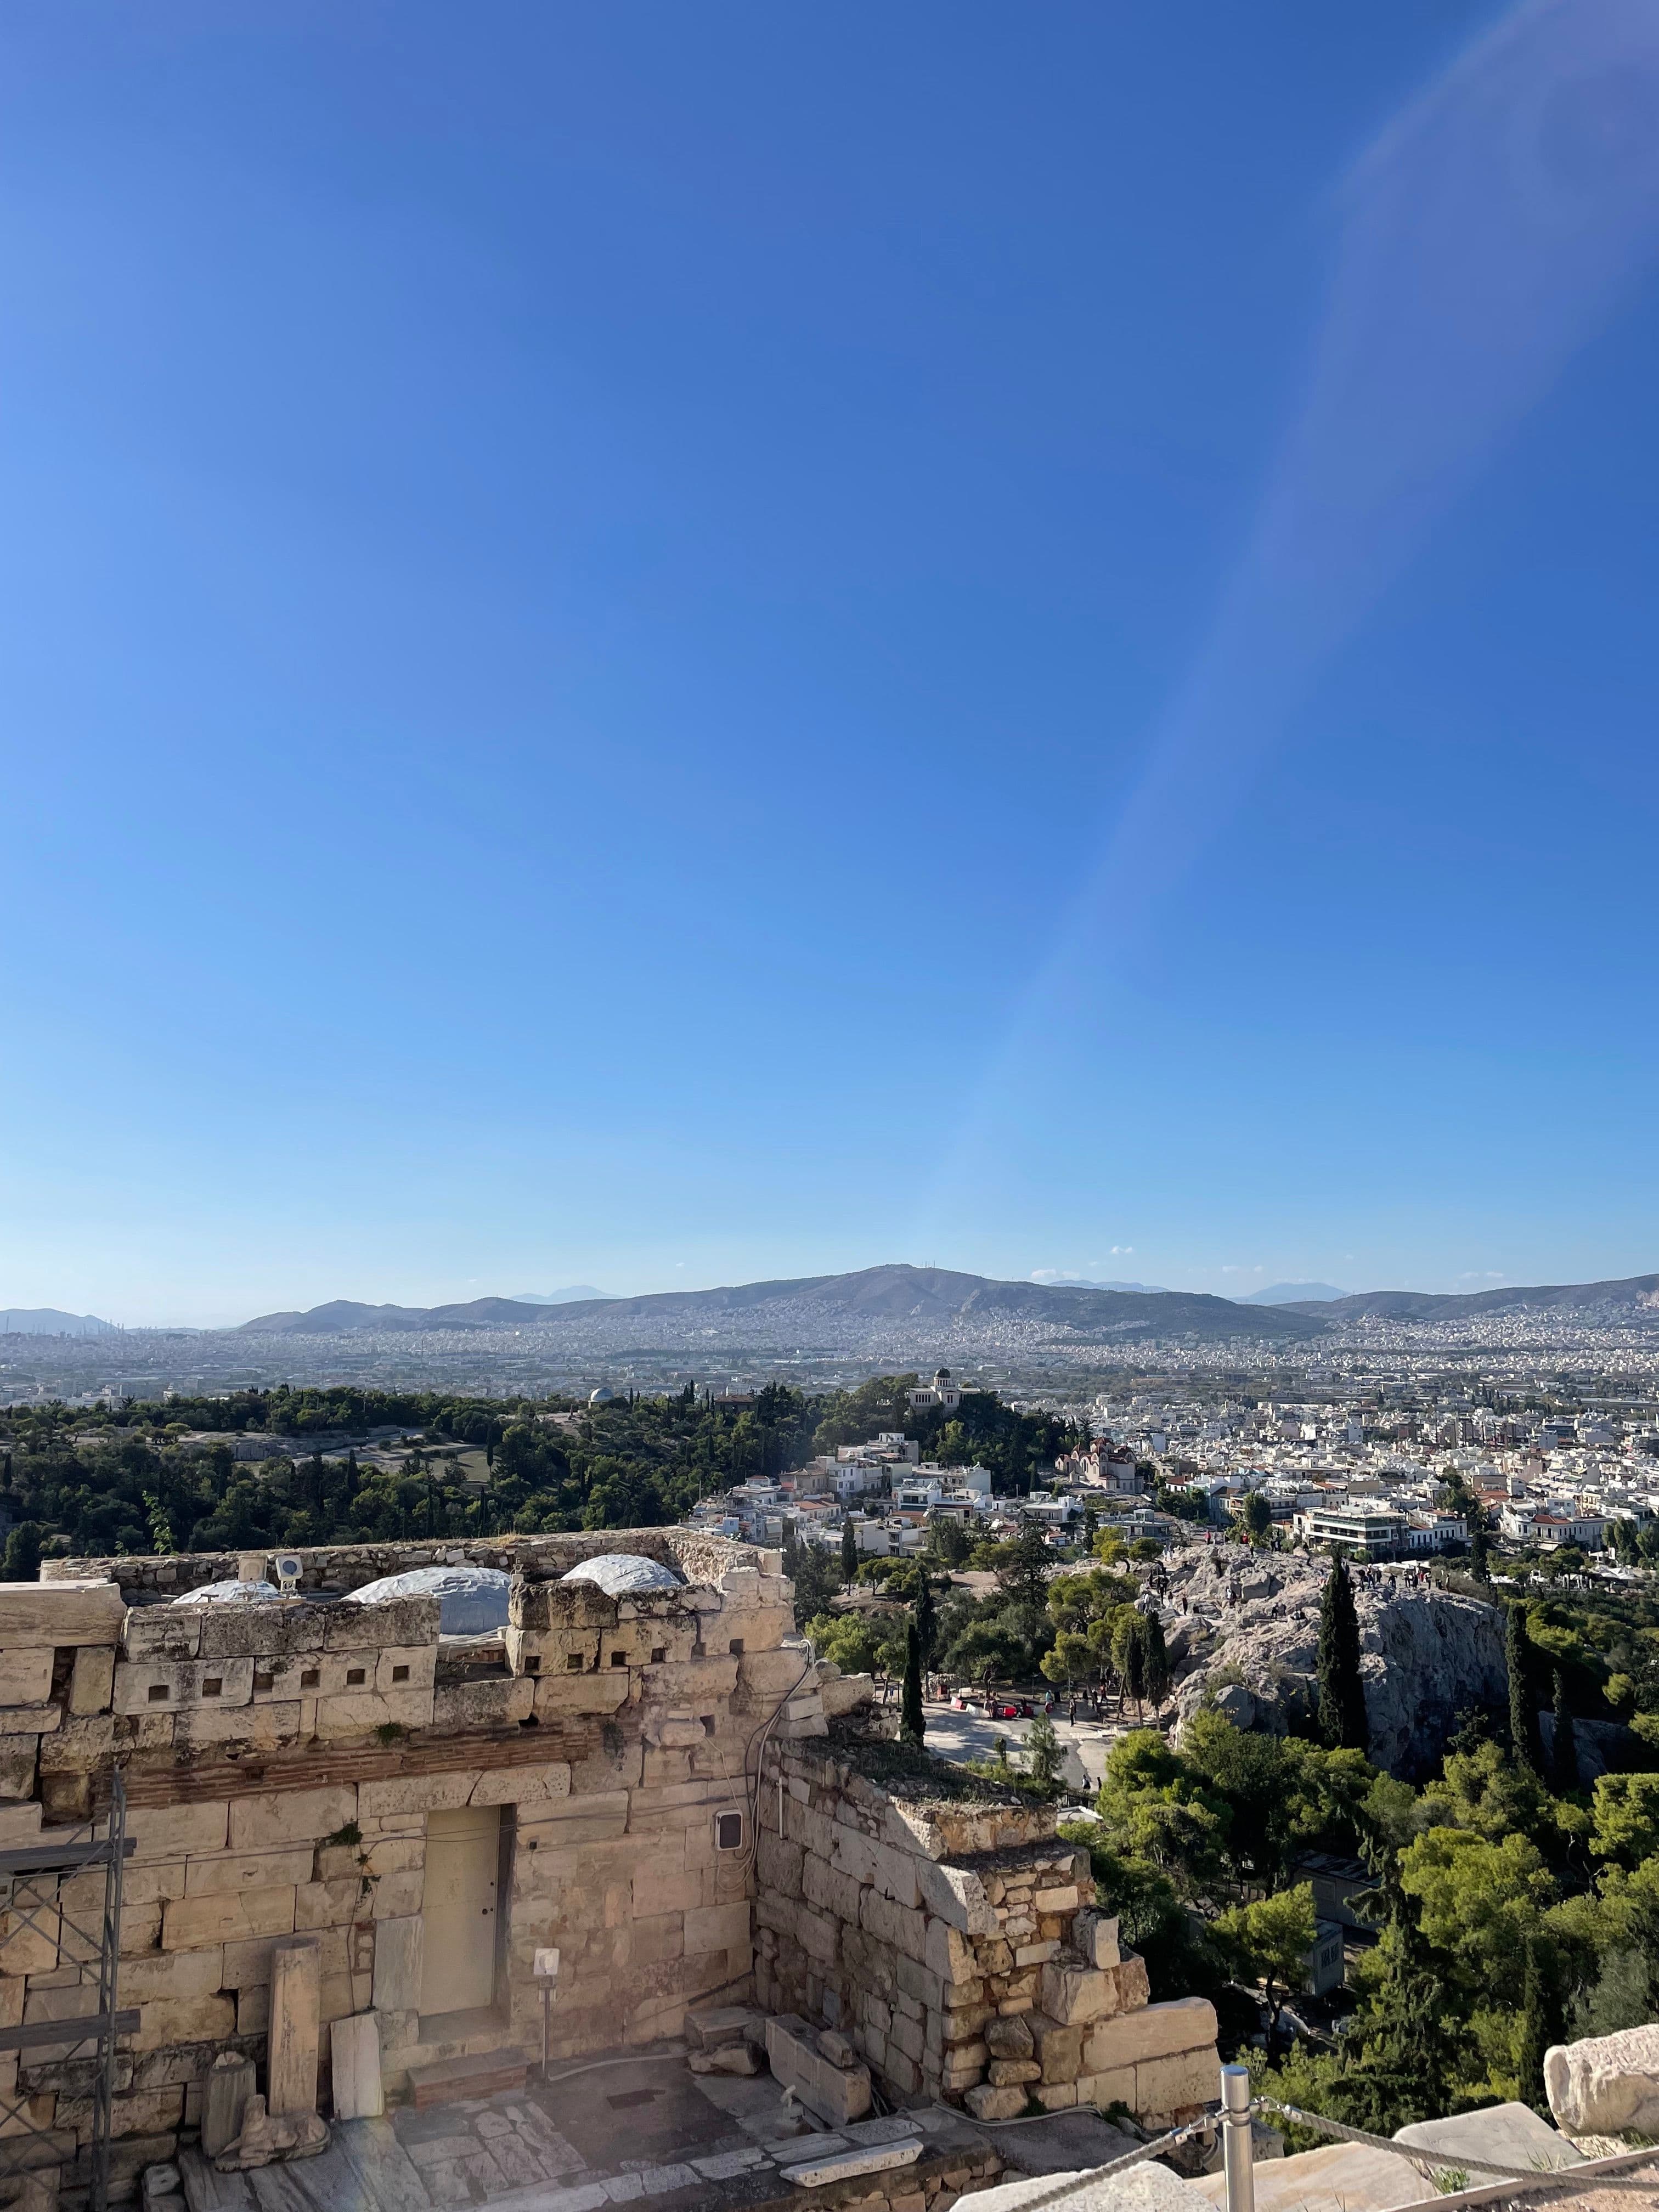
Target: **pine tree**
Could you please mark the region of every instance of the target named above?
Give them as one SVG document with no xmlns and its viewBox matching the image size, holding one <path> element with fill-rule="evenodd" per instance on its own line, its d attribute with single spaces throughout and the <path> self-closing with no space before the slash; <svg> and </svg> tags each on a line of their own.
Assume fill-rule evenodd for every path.
<svg viewBox="0 0 1659 2212">
<path fill-rule="evenodd" d="M 1510 1604 L 1505 1624 L 1505 1656 L 1509 1682 L 1510 1724 L 1512 1754 L 1517 1764 L 1529 1767 L 1534 1774 L 1542 1771 L 1541 1746 L 1530 1677 L 1529 1644 L 1521 1605 Z"/>
<path fill-rule="evenodd" d="M 1558 1668 L 1553 1675 L 1552 1766 L 1551 1788 L 1558 1795 L 1568 1795 L 1578 1789 L 1579 1778 L 1575 1726 L 1568 1702 L 1565 1680 L 1563 1671 Z"/>
<path fill-rule="evenodd" d="M 1328 1747 L 1367 1750 L 1369 1730 L 1360 1667 L 1360 1638 L 1352 1589 L 1345 1561 L 1340 1553 L 1334 1558 L 1322 1601 L 1317 1662 L 1318 1717 L 1322 1734 Z"/>
<path fill-rule="evenodd" d="M 841 1551 L 842 1581 L 849 1585 L 855 1580 L 858 1563 L 858 1546 L 851 1516 L 848 1511 L 843 1515 L 841 1540 Z"/>
<path fill-rule="evenodd" d="M 922 1664 L 921 1642 L 915 1621 L 911 1619 L 906 1628 L 906 1656 L 901 1707 L 901 1735 L 920 1745 L 924 1737 L 926 1724 L 922 1700 Z"/>
<path fill-rule="evenodd" d="M 1625 1933 L 1625 1943 L 1639 1964 L 1644 2018 L 1650 2021 L 1659 2017 L 1659 1900 L 1650 1890 L 1632 1887 Z"/>
</svg>

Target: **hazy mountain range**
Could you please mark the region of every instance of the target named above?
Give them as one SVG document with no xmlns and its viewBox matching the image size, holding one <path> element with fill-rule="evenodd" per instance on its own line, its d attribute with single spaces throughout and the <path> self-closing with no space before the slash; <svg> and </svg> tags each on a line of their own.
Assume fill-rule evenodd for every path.
<svg viewBox="0 0 1659 2212">
<path fill-rule="evenodd" d="M 94 1336 L 117 1333 L 114 1324 L 91 1315 L 76 1315 L 53 1309 L 9 1309 L 0 1310 L 0 1332 L 15 1334 L 38 1335 Z"/>
<path fill-rule="evenodd" d="M 514 1328 L 568 1328 L 590 1319 L 612 1328 L 660 1322 L 678 1337 L 690 1326 L 714 1327 L 742 1318 L 746 1334 L 775 1316 L 780 1337 L 798 1334 L 818 1318 L 919 1327 L 930 1332 L 955 1322 L 989 1328 L 1004 1320 L 1061 1328 L 1079 1338 L 1189 1334 L 1209 1340 L 1236 1335 L 1298 1341 L 1323 1333 L 1320 1322 L 1301 1315 L 1263 1309 L 1245 1320 L 1236 1303 L 1206 1294 L 1104 1290 L 1080 1285 L 999 1281 L 942 1269 L 888 1265 L 854 1273 L 546 1305 L 496 1297 L 423 1309 L 337 1301 L 304 1311 L 265 1314 L 243 1325 L 243 1334 L 314 1335 L 360 1330 L 402 1331 Z"/>
<path fill-rule="evenodd" d="M 309 1310 L 265 1314 L 242 1325 L 245 1334 L 317 1336 L 357 1333 L 531 1329 L 570 1344 L 695 1347 L 708 1338 L 775 1344 L 835 1341 L 851 1352 L 865 1343 L 889 1349 L 908 1332 L 920 1342 L 1014 1336 L 1079 1343 L 1188 1338 L 1207 1342 L 1243 1338 L 1280 1343 L 1311 1340 L 1358 1319 L 1447 1321 L 1510 1312 L 1595 1310 L 1659 1314 L 1659 1274 L 1567 1286 L 1516 1286 L 1458 1295 L 1388 1290 L 1347 1295 L 1326 1284 L 1279 1284 L 1231 1299 L 1206 1294 L 1061 1281 L 1003 1281 L 949 1270 L 894 1264 L 848 1273 L 624 1297 L 607 1296 L 584 1286 L 532 1297 L 488 1297 L 423 1309 L 337 1300 Z"/>
<path fill-rule="evenodd" d="M 1379 1291 L 1292 1303 L 1286 1310 L 1340 1322 L 1366 1316 L 1407 1320 L 1442 1320 L 1525 1311 L 1553 1311 L 1623 1308 L 1633 1312 L 1659 1309 L 1659 1273 L 1578 1285 L 1504 1287 L 1467 1294 L 1436 1294 L 1401 1291 Z"/>
</svg>

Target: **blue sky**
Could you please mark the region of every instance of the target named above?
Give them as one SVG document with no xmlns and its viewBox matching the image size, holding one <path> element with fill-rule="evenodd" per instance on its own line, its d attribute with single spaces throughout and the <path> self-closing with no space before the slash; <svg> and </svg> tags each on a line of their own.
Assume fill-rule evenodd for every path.
<svg viewBox="0 0 1659 2212">
<path fill-rule="evenodd" d="M 1443 1288 L 1632 1273 L 1659 1266 L 1654 1165 L 1659 373 L 1659 48 L 1639 0 L 1526 8 L 914 4 L 894 9 L 112 3 L 21 0 L 0 27 L 0 679 L 6 751 L 0 1301 L 205 1322 L 337 1295 L 419 1301 L 585 1280 L 628 1291 L 915 1259 L 1012 1276 L 1045 1268 L 1227 1291 L 1288 1277 Z"/>
</svg>

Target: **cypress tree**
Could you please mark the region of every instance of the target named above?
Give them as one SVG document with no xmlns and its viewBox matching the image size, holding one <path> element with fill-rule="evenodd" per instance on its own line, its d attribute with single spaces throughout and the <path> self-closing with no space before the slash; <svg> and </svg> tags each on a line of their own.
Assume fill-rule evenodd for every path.
<svg viewBox="0 0 1659 2212">
<path fill-rule="evenodd" d="M 1124 1694 L 1134 1699 L 1138 1722 L 1142 1717 L 1142 1710 L 1147 1690 L 1146 1617 L 1136 1613 L 1125 1641 L 1122 1671 Z"/>
<path fill-rule="evenodd" d="M 1484 1510 L 1477 1500 L 1471 1499 L 1468 1509 L 1468 1522 L 1472 1571 L 1476 1578 L 1483 1583 L 1490 1582 L 1489 1548 Z"/>
<path fill-rule="evenodd" d="M 5 1579 L 11 1582 L 33 1582 L 39 1580 L 41 1560 L 41 1529 L 34 1522 L 25 1521 L 14 1527 L 8 1536 L 4 1553 L 3 1571 Z"/>
<path fill-rule="evenodd" d="M 922 1665 L 921 1641 L 915 1619 L 906 1624 L 906 1656 L 901 1707 L 901 1735 L 920 1745 L 924 1738 L 926 1724 L 922 1702 Z"/>
<path fill-rule="evenodd" d="M 841 1540 L 842 1571 L 843 1583 L 850 1584 L 855 1580 L 858 1561 L 858 1547 L 850 1512 L 843 1515 Z"/>
<path fill-rule="evenodd" d="M 1520 1605 L 1513 1602 L 1508 1609 L 1505 1629 L 1505 1655 L 1509 1681 L 1510 1724 L 1512 1753 L 1517 1764 L 1528 1766 L 1535 1774 L 1542 1771 L 1541 1747 L 1530 1680 L 1529 1644 Z"/>
<path fill-rule="evenodd" d="M 1565 2039 L 1565 2015 L 1558 1975 L 1535 1938 L 1527 1945 L 1518 2071 L 1519 2100 L 1546 2118 L 1550 2114 L 1543 2071 L 1547 2050 Z"/>
<path fill-rule="evenodd" d="M 1146 1695 L 1153 1705 L 1156 1717 L 1170 1686 L 1172 1674 L 1160 1617 L 1154 1612 L 1145 1615 L 1143 1668 Z"/>
<path fill-rule="evenodd" d="M 924 1665 L 931 1662 L 938 1635 L 937 1613 L 930 1579 L 923 1571 L 915 1607 L 915 1617 Z"/>
<path fill-rule="evenodd" d="M 1339 1553 L 1334 1559 L 1322 1601 L 1317 1664 L 1318 1716 L 1321 1732 L 1329 1748 L 1368 1749 L 1369 1732 L 1359 1662 L 1360 1643 L 1355 1601 L 1345 1560 Z"/>
<path fill-rule="evenodd" d="M 1557 1668 L 1553 1676 L 1552 1765 L 1551 1787 L 1557 1795 L 1569 1795 L 1578 1788 L 1579 1774 L 1574 1723 L 1568 1703 L 1565 1679 L 1562 1670 Z"/>
</svg>

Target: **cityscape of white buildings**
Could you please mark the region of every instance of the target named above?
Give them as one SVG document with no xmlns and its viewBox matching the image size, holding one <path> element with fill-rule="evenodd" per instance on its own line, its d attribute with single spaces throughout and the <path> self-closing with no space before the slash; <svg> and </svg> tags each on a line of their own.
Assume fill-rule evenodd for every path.
<svg viewBox="0 0 1659 2212">
<path fill-rule="evenodd" d="M 1471 1532 L 1459 1498 L 1472 1496 L 1498 1540 L 1547 1550 L 1570 1544 L 1592 1553 L 1612 1545 L 1621 1521 L 1633 1530 L 1659 1522 L 1659 1424 L 1650 1408 L 1563 1414 L 1497 1409 L 1455 1389 L 1422 1393 L 1407 1382 L 1314 1401 L 1210 1401 L 1152 1391 L 1068 1411 L 1091 1443 L 1057 1461 L 1047 1487 L 1026 1496 L 999 1495 L 988 1469 L 921 1462 L 916 1442 L 894 1432 L 849 1445 L 769 1481 L 746 1483 L 697 1509 L 706 1525 L 758 1540 L 838 1543 L 849 1519 L 860 1556 L 902 1556 L 924 1548 L 931 1516 L 953 1514 L 993 1536 L 1008 1533 L 1025 1516 L 1047 1523 L 1055 1542 L 1073 1540 L 1085 1521 L 1109 1524 L 1128 1541 L 1144 1534 L 1168 1541 L 1177 1522 L 1224 1528 L 1259 1493 L 1274 1528 L 1295 1543 L 1340 1543 L 1372 1557 L 1402 1559 L 1464 1548 Z M 911 1393 L 919 1407 L 939 1403 L 948 1377 Z"/>
</svg>

